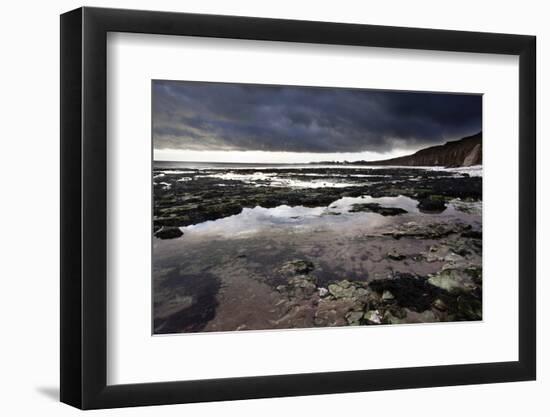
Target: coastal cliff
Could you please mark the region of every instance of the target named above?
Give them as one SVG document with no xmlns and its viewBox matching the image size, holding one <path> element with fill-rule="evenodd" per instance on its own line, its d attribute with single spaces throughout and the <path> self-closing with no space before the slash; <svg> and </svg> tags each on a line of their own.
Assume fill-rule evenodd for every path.
<svg viewBox="0 0 550 417">
<path fill-rule="evenodd" d="M 450 141 L 443 144 L 422 149 L 413 154 L 401 157 L 379 161 L 365 162 L 361 162 L 370 165 L 384 165 L 407 166 L 434 166 L 457 167 L 464 167 L 482 164 L 482 133 L 480 133 L 454 141 Z"/>
</svg>

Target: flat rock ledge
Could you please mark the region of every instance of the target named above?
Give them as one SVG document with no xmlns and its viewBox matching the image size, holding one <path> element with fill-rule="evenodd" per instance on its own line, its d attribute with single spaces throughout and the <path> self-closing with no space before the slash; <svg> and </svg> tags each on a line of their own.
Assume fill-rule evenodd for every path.
<svg viewBox="0 0 550 417">
<path fill-rule="evenodd" d="M 385 279 L 379 279 L 368 282 L 353 281 L 344 279 L 331 282 L 325 287 L 318 286 L 315 274 L 315 265 L 309 260 L 293 260 L 282 265 L 280 271 L 286 275 L 286 284 L 277 286 L 276 290 L 282 297 L 292 315 L 307 313 L 311 315 L 314 325 L 318 327 L 372 325 L 477 320 L 482 319 L 481 302 L 481 268 L 466 265 L 454 264 L 446 265 L 439 273 L 424 277 L 405 273 L 396 273 Z"/>
</svg>

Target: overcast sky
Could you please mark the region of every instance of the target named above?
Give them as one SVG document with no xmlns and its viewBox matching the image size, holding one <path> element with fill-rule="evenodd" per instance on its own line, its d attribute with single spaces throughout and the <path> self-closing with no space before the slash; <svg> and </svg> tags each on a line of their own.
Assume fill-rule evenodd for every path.
<svg viewBox="0 0 550 417">
<path fill-rule="evenodd" d="M 306 162 L 326 160 L 382 159 L 410 153 L 424 147 L 464 137 L 481 131 L 482 112 L 480 95 L 417 93 L 358 89 L 275 86 L 175 81 L 153 81 L 153 141 L 156 160 L 175 160 L 233 162 Z"/>
</svg>

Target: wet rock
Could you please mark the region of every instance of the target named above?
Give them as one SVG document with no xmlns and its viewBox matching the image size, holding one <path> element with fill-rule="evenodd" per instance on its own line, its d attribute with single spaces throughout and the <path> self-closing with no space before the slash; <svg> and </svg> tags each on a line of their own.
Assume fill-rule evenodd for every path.
<svg viewBox="0 0 550 417">
<path fill-rule="evenodd" d="M 365 320 L 367 324 L 381 324 L 382 322 L 382 317 L 379 311 L 377 310 L 368 310 L 364 315 L 364 320 Z"/>
<path fill-rule="evenodd" d="M 155 212 L 154 224 L 162 226 L 181 227 L 201 223 L 206 221 L 213 220 L 238 214 L 242 212 L 242 206 L 230 202 L 224 203 L 219 203 L 213 202 L 209 204 L 201 204 L 185 202 L 184 204 L 174 204 L 166 208 L 156 207 Z"/>
<path fill-rule="evenodd" d="M 400 324 L 405 323 L 405 319 L 397 317 L 393 315 L 391 311 L 387 310 L 388 311 L 385 311 L 383 316 L 382 321 L 385 324 Z"/>
<path fill-rule="evenodd" d="M 276 288 L 277 291 L 281 292 L 285 292 L 287 290 L 287 286 L 285 285 L 278 285 Z"/>
<path fill-rule="evenodd" d="M 353 311 L 356 306 L 353 300 L 349 299 L 339 299 L 323 298 L 320 299 L 315 312 L 314 319 L 314 324 L 317 326 L 324 327 L 341 326 L 349 324 L 345 316 L 351 311 Z"/>
<path fill-rule="evenodd" d="M 482 244 L 481 240 L 460 237 L 455 240 L 450 241 L 448 245 L 453 252 L 463 257 L 467 257 L 473 254 L 481 255 L 482 249 Z"/>
<path fill-rule="evenodd" d="M 482 239 L 482 232 L 480 231 L 474 230 L 470 230 L 468 231 L 462 232 L 461 235 L 462 237 L 476 239 Z"/>
<path fill-rule="evenodd" d="M 394 248 L 393 250 L 387 253 L 387 257 L 392 260 L 399 261 L 403 260 L 407 257 L 405 255 L 398 253 Z"/>
<path fill-rule="evenodd" d="M 389 291 L 387 290 L 385 290 L 382 295 L 382 301 L 390 301 L 395 299 L 394 295 Z"/>
<path fill-rule="evenodd" d="M 452 203 L 453 207 L 457 210 L 465 213 L 477 215 L 481 215 L 482 211 L 481 204 L 472 199 L 467 198 L 463 200 L 453 200 Z"/>
<path fill-rule="evenodd" d="M 351 311 L 346 314 L 346 319 L 349 325 L 359 325 L 364 313 L 361 311 Z"/>
<path fill-rule="evenodd" d="M 369 283 L 369 288 L 383 295 L 387 291 L 394 297 L 394 301 L 398 306 L 405 307 L 420 312 L 430 308 L 433 301 L 439 294 L 440 289 L 432 285 L 423 277 L 418 277 L 411 274 L 403 273 L 396 273 L 393 278 L 389 279 L 376 280 Z M 383 297 L 381 295 L 381 301 L 384 302 Z"/>
<path fill-rule="evenodd" d="M 352 286 L 350 282 L 346 280 L 342 280 L 337 283 L 329 284 L 328 289 L 329 293 L 336 298 L 352 298 L 355 290 L 355 287 Z"/>
<path fill-rule="evenodd" d="M 279 269 L 279 273 L 283 275 L 289 276 L 294 275 L 308 274 L 314 270 L 315 266 L 311 261 L 299 259 L 295 259 L 287 262 Z"/>
<path fill-rule="evenodd" d="M 460 247 L 456 249 L 453 249 L 454 252 L 462 257 L 466 257 L 471 254 L 470 250 L 464 247 Z"/>
<path fill-rule="evenodd" d="M 463 257 L 457 253 L 449 253 L 442 259 L 446 262 L 450 263 L 454 263 L 462 261 Z"/>
<path fill-rule="evenodd" d="M 153 176 L 163 179 L 153 184 L 154 202 L 154 224 L 158 226 L 168 226 L 181 227 L 238 214 L 245 208 L 252 208 L 258 206 L 268 208 L 280 205 L 315 207 L 325 207 L 345 196 L 355 197 L 366 195 L 377 197 L 402 195 L 414 198 L 432 196 L 442 199 L 460 199 L 464 201 L 480 201 L 482 190 L 482 179 L 478 177 L 460 177 L 444 172 L 433 172 L 402 168 L 386 168 L 374 170 L 356 169 L 348 167 L 340 169 L 335 167 L 330 169 L 312 167 L 308 172 L 318 174 L 317 178 L 325 177 L 333 183 L 344 177 L 346 182 L 355 182 L 354 186 L 334 188 L 329 186 L 320 188 L 302 189 L 294 189 L 287 187 L 257 186 L 270 184 L 269 180 L 250 182 L 217 178 L 211 177 L 200 171 L 184 174 L 169 174 L 155 168 Z M 302 171 L 292 168 L 276 170 L 278 175 L 304 180 Z M 371 206 L 370 210 L 385 215 L 403 214 L 402 209 Z M 376 175 L 376 182 L 366 182 L 361 178 L 351 174 L 366 174 Z M 239 174 L 252 174 L 258 170 L 239 170 Z M 228 169 L 226 173 L 236 173 Z"/>
<path fill-rule="evenodd" d="M 378 203 L 359 203 L 353 204 L 349 212 L 353 213 L 358 212 L 373 212 L 379 214 L 383 216 L 394 216 L 407 213 L 407 211 L 401 208 L 395 207 L 386 207 L 382 206 Z"/>
<path fill-rule="evenodd" d="M 369 274 L 358 276 L 359 258 L 346 273 L 350 280 L 339 281 L 341 270 L 328 268 L 324 271 L 306 259 L 298 259 L 268 267 L 262 274 L 272 287 L 276 286 L 279 293 L 270 291 L 277 311 L 290 312 L 283 326 L 334 326 L 366 323 L 365 314 L 357 321 L 358 313 L 373 312 L 373 322 L 394 324 L 417 320 L 475 320 L 481 317 L 481 268 L 476 266 L 480 263 L 482 238 L 481 232 L 456 222 L 449 224 L 442 219 L 440 223 L 426 224 L 432 216 L 418 216 L 418 223 L 386 220 L 376 232 L 376 238 L 385 244 L 374 249 L 360 262 L 366 262 Z M 395 197 L 401 195 L 421 200 L 435 200 L 454 205 L 452 198 L 461 198 L 470 206 L 481 207 L 481 178 L 455 178 L 456 174 L 440 173 L 418 170 L 384 168 L 375 172 L 362 170 L 354 172 L 352 167 L 324 169 L 312 167 L 308 172 L 315 173 L 315 179 L 325 177 L 333 183 L 334 175 L 347 175 L 345 182 L 355 182 L 354 187 L 307 189 L 294 189 L 282 187 L 267 187 L 256 184 L 217 178 L 202 178 L 199 171 L 186 176 L 163 174 L 162 180 L 171 187 L 154 186 L 154 233 L 166 228 L 187 225 L 238 214 L 243 208 L 289 206 L 328 207 L 335 201 L 345 196 Z M 215 312 L 215 298 L 198 300 L 196 292 L 180 293 L 181 299 L 173 310 L 164 304 L 165 313 L 156 315 L 155 328 L 164 331 L 187 331 L 189 324 L 183 318 L 190 316 L 205 324 L 210 316 L 195 316 L 201 303 L 208 303 L 211 312 Z M 411 268 L 420 275 L 440 269 L 440 264 L 415 265 L 412 261 L 415 253 L 422 253 L 422 262 L 448 262 L 442 270 L 455 270 L 456 276 L 451 281 L 461 284 L 448 287 L 445 275 L 419 276 L 398 274 L 399 268 Z M 228 256 L 243 272 L 263 262 L 249 249 L 245 252 L 233 252 L 238 259 Z M 395 208 L 368 204 L 354 207 L 357 211 L 369 211 L 390 216 L 404 213 L 390 213 Z M 277 175 L 304 181 L 304 174 L 295 169 L 283 169 Z M 367 181 L 354 174 L 380 174 L 376 181 Z M 326 208 L 327 215 L 338 215 L 342 208 Z M 405 240 L 393 243 L 397 249 L 387 252 L 393 241 L 383 236 Z M 358 281 L 374 277 L 380 282 L 369 284 Z M 290 251 L 278 253 L 277 258 L 289 256 Z M 310 254 L 315 261 L 324 254 Z M 248 253 L 250 261 L 240 260 Z M 475 229 L 480 229 L 481 224 L 473 223 Z M 174 294 L 171 288 L 166 297 Z"/>
<path fill-rule="evenodd" d="M 367 302 L 371 294 L 371 293 L 368 289 L 361 287 L 356 287 L 354 292 L 353 295 L 354 298 L 361 302 Z"/>
<path fill-rule="evenodd" d="M 436 254 L 432 253 L 428 253 L 425 257 L 426 261 L 430 263 L 434 262 L 441 261 L 444 259 L 442 258 Z"/>
<path fill-rule="evenodd" d="M 431 323 L 440 321 L 436 314 L 431 310 L 426 310 L 420 313 L 412 310 L 407 310 L 407 314 L 406 321 L 408 323 Z"/>
<path fill-rule="evenodd" d="M 172 239 L 181 237 L 184 233 L 177 227 L 163 227 L 155 233 L 155 237 L 159 238 L 160 239 Z"/>
<path fill-rule="evenodd" d="M 313 299 L 313 296 L 318 293 L 318 289 L 316 285 L 316 279 L 314 276 L 304 275 L 292 275 L 287 278 L 286 284 L 279 285 L 275 288 L 280 294 L 286 295 L 287 299 L 293 301 L 297 301 L 307 299 Z"/>
<path fill-rule="evenodd" d="M 457 312 L 456 319 L 461 320 L 482 320 L 482 305 L 481 300 L 470 296 L 466 294 L 457 297 Z"/>
<path fill-rule="evenodd" d="M 447 306 L 445 302 L 442 299 L 438 298 L 432 303 L 433 307 L 441 311 L 446 311 L 448 307 Z"/>
<path fill-rule="evenodd" d="M 446 204 L 445 204 L 444 200 L 440 199 L 429 198 L 425 198 L 420 200 L 417 206 L 421 212 L 432 213 L 439 213 L 443 212 L 446 208 Z"/>
<path fill-rule="evenodd" d="M 441 239 L 466 230 L 470 230 L 471 226 L 459 223 L 436 223 L 421 225 L 415 222 L 407 222 L 396 227 L 396 229 L 388 232 L 384 232 L 383 235 L 391 236 L 396 239 L 404 238 L 431 239 Z"/>
<path fill-rule="evenodd" d="M 293 286 L 302 287 L 311 286 L 311 284 L 315 285 L 316 279 L 315 277 L 306 275 L 297 275 L 299 276 L 292 277 L 288 279 L 288 285 Z"/>
<path fill-rule="evenodd" d="M 390 314 L 398 319 L 403 320 L 407 317 L 407 313 L 404 308 L 394 304 L 391 305 L 387 306 L 385 306 L 385 310 L 384 314 L 385 316 L 386 312 Z"/>
<path fill-rule="evenodd" d="M 461 268 L 455 268 L 451 267 L 446 267 L 438 273 L 430 276 L 427 281 L 432 285 L 453 294 L 458 294 L 462 292 L 469 292 L 474 290 L 479 287 L 475 284 L 474 279 L 477 275 L 477 273 L 468 268 L 463 269 Z"/>
<path fill-rule="evenodd" d="M 476 253 L 480 255 L 482 254 L 482 240 L 480 239 L 471 240 L 471 249 Z"/>
<path fill-rule="evenodd" d="M 439 245 L 434 245 L 430 246 L 428 251 L 422 253 L 425 260 L 430 263 L 437 262 L 444 262 L 444 257 L 448 254 L 450 249 L 447 245 L 441 244 Z"/>
<path fill-rule="evenodd" d="M 470 266 L 466 268 L 465 267 L 464 272 L 470 276 L 472 280 L 475 284 L 480 285 L 482 284 L 482 268 L 478 266 Z"/>
<path fill-rule="evenodd" d="M 342 280 L 329 284 L 328 288 L 329 294 L 333 297 L 337 299 L 350 299 L 358 305 L 363 305 L 367 303 L 371 295 L 371 291 L 360 283 L 353 283 L 347 280 Z"/>
<path fill-rule="evenodd" d="M 300 299 L 301 298 L 308 298 L 318 291 L 314 281 L 314 278 L 306 276 L 298 276 L 292 278 L 288 280 L 287 290 L 292 298 Z"/>
</svg>

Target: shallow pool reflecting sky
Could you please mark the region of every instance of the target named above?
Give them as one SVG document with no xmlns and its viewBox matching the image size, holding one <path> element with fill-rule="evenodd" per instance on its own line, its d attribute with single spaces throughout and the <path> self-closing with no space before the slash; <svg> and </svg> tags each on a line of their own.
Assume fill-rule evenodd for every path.
<svg viewBox="0 0 550 417">
<path fill-rule="evenodd" d="M 409 213 L 402 215 L 406 218 L 410 215 L 419 216 L 456 216 L 461 217 L 469 215 L 456 209 L 452 202 L 444 212 L 426 214 L 419 211 L 417 207 L 418 201 L 404 196 L 375 198 L 368 196 L 361 197 L 345 197 L 335 201 L 327 207 L 316 207 L 312 208 L 301 206 L 292 207 L 284 205 L 273 208 L 266 208 L 258 206 L 251 208 L 246 208 L 239 214 L 180 228 L 184 233 L 184 239 L 200 237 L 220 237 L 227 238 L 244 236 L 272 229 L 285 229 L 298 231 L 303 228 L 321 227 L 326 228 L 341 228 L 361 226 L 363 228 L 377 227 L 390 221 L 391 217 L 385 217 L 377 213 L 365 212 L 350 213 L 353 204 L 376 203 L 386 207 L 398 207 L 404 209 Z"/>
</svg>

